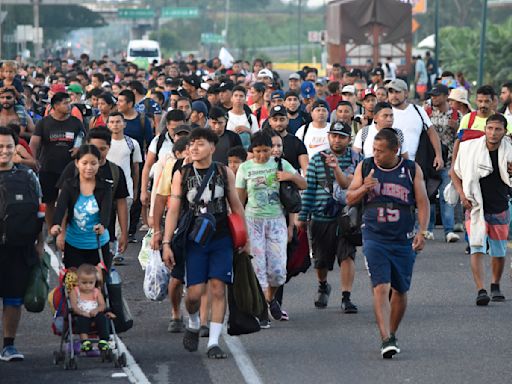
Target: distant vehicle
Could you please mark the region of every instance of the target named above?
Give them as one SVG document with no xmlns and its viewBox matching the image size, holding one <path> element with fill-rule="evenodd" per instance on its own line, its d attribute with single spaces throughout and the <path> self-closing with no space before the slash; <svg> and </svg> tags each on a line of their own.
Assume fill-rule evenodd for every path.
<svg viewBox="0 0 512 384">
<path fill-rule="evenodd" d="M 156 60 L 158 65 L 160 65 L 162 60 L 161 55 L 160 46 L 158 42 L 153 40 L 131 40 L 128 45 L 127 54 L 127 61 L 136 64 L 142 68 L 147 69 L 152 62 Z"/>
</svg>

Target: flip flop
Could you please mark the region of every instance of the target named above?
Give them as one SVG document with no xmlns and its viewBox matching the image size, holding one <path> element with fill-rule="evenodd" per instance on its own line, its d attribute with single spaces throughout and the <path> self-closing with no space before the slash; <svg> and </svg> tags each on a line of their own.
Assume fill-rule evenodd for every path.
<svg viewBox="0 0 512 384">
<path fill-rule="evenodd" d="M 184 348 L 190 352 L 192 352 L 197 351 L 199 343 L 199 330 L 191 330 L 187 328 L 184 335 L 183 340 L 183 344 Z"/>
<path fill-rule="evenodd" d="M 229 356 L 217 345 L 213 345 L 215 346 L 210 347 L 207 352 L 207 357 L 210 359 L 225 359 Z"/>
</svg>

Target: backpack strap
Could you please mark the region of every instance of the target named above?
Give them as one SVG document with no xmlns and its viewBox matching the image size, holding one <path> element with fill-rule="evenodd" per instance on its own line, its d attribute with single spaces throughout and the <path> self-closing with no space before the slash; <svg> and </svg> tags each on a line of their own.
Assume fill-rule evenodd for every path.
<svg viewBox="0 0 512 384">
<path fill-rule="evenodd" d="M 158 137 L 158 139 L 156 149 L 156 158 L 155 162 L 157 162 L 159 158 L 159 153 L 165 141 L 165 136 L 167 132 L 167 130 L 164 130 Z"/>
<path fill-rule="evenodd" d="M 145 142 L 145 135 L 146 125 L 145 121 L 146 119 L 146 115 L 144 112 L 140 112 L 142 113 L 139 113 L 139 120 L 141 128 L 141 131 L 143 139 L 143 145 Z M 142 147 L 141 150 L 143 151 Z"/>
<path fill-rule="evenodd" d="M 223 180 L 224 186 L 225 197 L 227 198 L 229 194 L 229 184 L 226 166 L 223 164 L 219 162 L 215 162 L 215 163 L 217 167 L 217 173 L 220 174 Z"/>
<path fill-rule="evenodd" d="M 470 114 L 468 124 L 468 129 L 471 129 L 475 121 L 477 115 L 477 111 L 472 111 Z"/>
<path fill-rule="evenodd" d="M 420 111 L 416 105 L 414 104 L 412 104 L 412 105 L 418 114 L 422 122 L 422 126 L 424 131 L 428 130 L 429 127 L 427 127 L 423 117 Z"/>
<path fill-rule="evenodd" d="M 128 147 L 130 151 L 130 165 L 134 164 L 133 163 L 133 158 L 135 147 L 134 143 L 132 138 L 126 135 L 124 135 L 125 140 Z"/>
<path fill-rule="evenodd" d="M 305 137 L 306 135 L 308 130 L 311 123 L 308 123 L 308 124 L 304 126 L 303 137 L 302 135 L 302 140 L 304 143 Z"/>
<path fill-rule="evenodd" d="M 112 174 L 113 182 L 112 191 L 113 189 L 113 196 L 114 196 L 117 190 L 117 188 L 119 184 L 120 175 L 119 171 L 119 167 L 115 164 L 107 160 Z"/>
</svg>

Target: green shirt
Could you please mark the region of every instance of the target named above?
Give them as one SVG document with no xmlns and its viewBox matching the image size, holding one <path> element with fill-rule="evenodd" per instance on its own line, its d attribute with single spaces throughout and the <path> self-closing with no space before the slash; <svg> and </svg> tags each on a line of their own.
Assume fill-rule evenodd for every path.
<svg viewBox="0 0 512 384">
<path fill-rule="evenodd" d="M 247 217 L 270 218 L 277 218 L 283 215 L 284 213 L 279 196 L 279 182 L 277 179 L 277 163 L 273 156 L 266 163 L 262 164 L 257 163 L 253 160 L 249 160 L 240 165 L 236 177 L 236 188 L 245 189 L 248 197 L 245 209 L 245 213 Z M 282 159 L 283 171 L 295 174 L 297 172 L 288 161 Z"/>
</svg>

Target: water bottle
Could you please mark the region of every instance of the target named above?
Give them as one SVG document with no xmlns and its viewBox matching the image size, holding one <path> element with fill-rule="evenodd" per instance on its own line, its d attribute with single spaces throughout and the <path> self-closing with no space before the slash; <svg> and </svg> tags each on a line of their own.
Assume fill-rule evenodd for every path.
<svg viewBox="0 0 512 384">
<path fill-rule="evenodd" d="M 40 203 L 39 206 L 37 216 L 40 219 L 44 219 L 45 217 L 46 208 L 46 204 L 42 203 Z"/>
<path fill-rule="evenodd" d="M 109 277 L 109 284 L 112 285 L 121 285 L 122 279 L 121 281 L 121 277 L 115 268 L 111 268 L 111 271 Z"/>
</svg>

